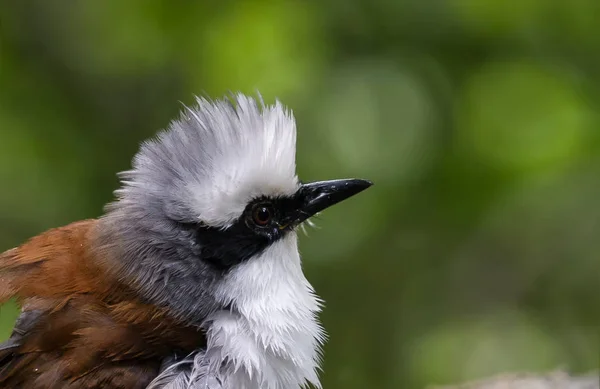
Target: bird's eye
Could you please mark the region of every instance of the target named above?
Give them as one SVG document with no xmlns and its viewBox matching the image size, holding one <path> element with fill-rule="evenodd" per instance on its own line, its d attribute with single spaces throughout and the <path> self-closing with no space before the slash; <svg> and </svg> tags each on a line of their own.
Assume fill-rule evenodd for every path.
<svg viewBox="0 0 600 389">
<path fill-rule="evenodd" d="M 254 207 L 252 214 L 253 221 L 260 226 L 264 226 L 268 224 L 272 219 L 274 214 L 274 210 L 270 205 L 266 204 L 259 204 Z"/>
</svg>

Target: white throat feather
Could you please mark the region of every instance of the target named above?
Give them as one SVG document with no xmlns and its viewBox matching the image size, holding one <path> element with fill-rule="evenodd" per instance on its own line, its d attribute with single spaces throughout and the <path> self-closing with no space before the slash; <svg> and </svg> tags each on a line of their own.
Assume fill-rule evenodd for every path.
<svg viewBox="0 0 600 389">
<path fill-rule="evenodd" d="M 297 246 L 297 235 L 291 232 L 283 239 L 273 244 L 260 255 L 232 269 L 216 291 L 216 298 L 232 309 L 217 311 L 206 320 L 208 347 L 194 356 L 167 369 L 150 385 L 149 389 L 292 389 L 307 387 L 309 383 L 320 389 L 318 371 L 321 360 L 321 348 L 326 336 L 317 319 L 322 303 L 303 274 Z"/>
</svg>

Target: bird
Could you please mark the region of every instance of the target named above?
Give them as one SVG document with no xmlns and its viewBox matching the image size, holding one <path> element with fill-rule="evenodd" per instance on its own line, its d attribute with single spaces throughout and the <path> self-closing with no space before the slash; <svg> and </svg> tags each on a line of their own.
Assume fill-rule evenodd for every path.
<svg viewBox="0 0 600 389">
<path fill-rule="evenodd" d="M 296 172 L 296 122 L 292 111 L 278 100 L 267 105 L 261 96 L 233 93 L 221 98 L 195 97 L 194 105 L 183 105 L 180 115 L 156 135 L 142 143 L 129 170 L 119 173 L 120 185 L 101 216 L 50 229 L 0 254 L 0 304 L 15 298 L 22 310 L 9 339 L 0 345 L 0 388 L 9 389 L 290 389 L 321 386 L 319 378 L 326 334 L 318 318 L 324 304 L 305 276 L 298 247 L 298 233 L 316 214 L 369 188 L 373 182 L 362 179 L 341 179 L 311 182 L 300 181 Z"/>
</svg>

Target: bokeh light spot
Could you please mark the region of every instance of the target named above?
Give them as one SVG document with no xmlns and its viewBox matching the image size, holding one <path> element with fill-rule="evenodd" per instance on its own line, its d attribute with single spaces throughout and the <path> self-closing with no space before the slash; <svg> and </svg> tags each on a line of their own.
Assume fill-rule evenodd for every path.
<svg viewBox="0 0 600 389">
<path fill-rule="evenodd" d="M 428 166 L 432 148 L 433 127 L 437 120 L 435 108 L 428 90 L 416 74 L 409 69 L 386 62 L 373 62 L 365 61 L 350 64 L 336 71 L 327 93 L 320 102 L 319 113 L 321 131 L 327 133 L 328 147 L 339 165 L 353 174 L 366 175 L 379 182 L 404 181 L 415 177 Z"/>
<path fill-rule="evenodd" d="M 540 169 L 560 169 L 571 163 L 586 141 L 591 121 L 585 101 L 576 87 L 565 75 L 525 62 L 493 63 L 489 64 L 469 79 L 459 101 L 457 113 L 457 128 L 460 145 L 466 152 L 473 153 L 476 158 L 494 168 L 516 172 L 528 172 Z"/>
<path fill-rule="evenodd" d="M 450 321 L 415 340 L 410 350 L 411 366 L 418 382 L 433 384 L 445 384 L 462 382 L 509 371 L 554 369 L 560 362 L 560 348 L 554 339 L 537 326 L 528 318 L 517 312 L 495 312 L 493 315 L 474 318 L 455 319 L 455 323 Z"/>
</svg>

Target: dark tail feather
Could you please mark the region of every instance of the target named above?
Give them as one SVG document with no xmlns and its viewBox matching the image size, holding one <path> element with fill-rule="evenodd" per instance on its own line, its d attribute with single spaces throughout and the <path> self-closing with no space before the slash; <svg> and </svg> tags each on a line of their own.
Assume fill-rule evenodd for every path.
<svg viewBox="0 0 600 389">
<path fill-rule="evenodd" d="M 18 350 L 21 345 L 24 338 L 35 325 L 42 314 L 42 311 L 38 310 L 31 310 L 22 312 L 17 320 L 10 338 L 6 341 L 0 344 L 0 383 L 6 380 L 9 376 L 15 365 L 22 363 L 23 355 L 18 355 Z"/>
</svg>

